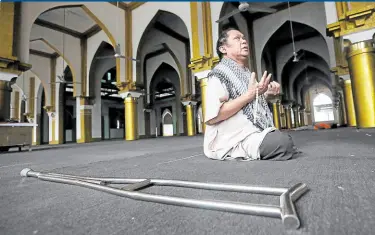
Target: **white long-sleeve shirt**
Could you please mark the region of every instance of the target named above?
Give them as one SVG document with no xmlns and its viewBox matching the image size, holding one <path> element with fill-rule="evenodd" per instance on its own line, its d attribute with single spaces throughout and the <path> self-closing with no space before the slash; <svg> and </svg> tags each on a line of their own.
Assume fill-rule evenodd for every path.
<svg viewBox="0 0 375 235">
<path fill-rule="evenodd" d="M 259 151 L 259 147 L 267 133 L 268 133 L 275 128 L 268 128 L 262 131 L 257 127 L 244 115 L 242 110 L 241 110 L 228 119 L 213 125 L 206 125 L 204 137 L 204 154 L 209 158 L 219 160 L 233 159 L 238 157 L 250 160 L 256 160 L 260 158 Z M 225 87 L 217 77 L 210 77 L 206 88 L 205 113 L 204 121 L 206 122 L 216 117 L 218 114 L 223 102 L 220 102 L 220 98 L 229 96 L 228 92 Z M 228 156 L 227 153 L 233 148 L 237 146 L 246 139 L 248 147 L 246 151 L 243 151 L 245 156 Z"/>
</svg>

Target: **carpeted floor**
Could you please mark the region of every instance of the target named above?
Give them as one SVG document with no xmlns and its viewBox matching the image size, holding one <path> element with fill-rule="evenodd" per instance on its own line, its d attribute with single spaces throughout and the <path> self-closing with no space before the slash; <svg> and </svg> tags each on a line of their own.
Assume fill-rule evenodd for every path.
<svg viewBox="0 0 375 235">
<path fill-rule="evenodd" d="M 142 140 L 132 142 L 116 141 L 93 143 L 86 145 L 72 145 L 51 149 L 36 149 L 31 152 L 13 152 L 0 155 L 0 234 L 194 234 L 358 234 L 372 234 L 375 227 L 375 166 L 374 162 L 375 130 L 359 130 L 347 128 L 316 131 L 307 130 L 290 132 L 297 145 L 304 152 L 299 158 L 284 162 L 259 161 L 253 162 L 225 162 L 209 160 L 202 155 L 202 137 L 177 137 Z M 108 176 L 128 178 L 152 178 L 173 179 L 206 182 L 218 182 L 287 187 L 299 182 L 306 183 L 311 190 L 296 201 L 296 208 L 301 220 L 301 228 L 294 231 L 285 230 L 280 219 L 189 208 L 132 200 L 81 187 L 42 181 L 34 178 L 21 178 L 19 174 L 22 169 L 27 167 L 39 171 L 49 171 L 90 176 Z M 239 201 L 278 205 L 278 197 L 191 189 L 154 186 L 142 191 L 165 195 L 204 199 Z"/>
</svg>

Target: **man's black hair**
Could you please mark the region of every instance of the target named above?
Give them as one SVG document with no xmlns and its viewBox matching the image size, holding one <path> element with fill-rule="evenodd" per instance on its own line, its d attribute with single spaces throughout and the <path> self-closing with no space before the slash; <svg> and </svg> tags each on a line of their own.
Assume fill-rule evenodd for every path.
<svg viewBox="0 0 375 235">
<path fill-rule="evenodd" d="M 216 51 L 220 59 L 221 60 L 223 56 L 223 53 L 218 49 L 227 42 L 228 36 L 228 32 L 232 30 L 239 30 L 233 27 L 230 27 L 228 28 L 223 29 L 219 36 L 218 41 L 217 39 Z"/>
</svg>

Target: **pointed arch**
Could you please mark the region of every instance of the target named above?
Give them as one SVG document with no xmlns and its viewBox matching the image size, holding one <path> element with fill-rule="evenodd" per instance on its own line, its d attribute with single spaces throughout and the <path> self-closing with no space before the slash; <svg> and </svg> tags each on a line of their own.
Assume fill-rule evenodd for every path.
<svg viewBox="0 0 375 235">
<path fill-rule="evenodd" d="M 169 84 L 172 86 L 175 94 L 176 100 L 176 102 L 179 102 L 181 95 L 181 94 L 178 75 L 177 71 L 169 64 L 164 62 L 160 64 L 160 65 L 153 75 L 147 89 L 149 91 L 149 95 L 147 101 L 147 103 L 152 105 L 155 99 L 156 91 L 156 86 L 161 82 Z"/>
<path fill-rule="evenodd" d="M 320 35 L 324 40 L 328 47 L 329 62 L 327 63 L 331 66 L 334 66 L 336 62 L 332 38 L 326 36 L 326 27 L 327 23 L 326 19 L 325 4 L 322 2 L 305 2 L 292 7 L 290 8 L 292 15 L 292 21 L 298 23 L 303 24 L 319 32 Z M 287 21 L 290 20 L 288 8 L 275 13 L 272 17 L 266 17 L 260 18 L 254 21 L 254 28 L 260 29 L 254 35 L 254 39 L 256 47 L 257 65 L 259 70 L 261 66 L 260 62 L 262 53 L 268 40 L 280 27 L 282 25 Z M 288 31 L 290 37 L 290 27 Z M 279 19 L 276 22 L 275 19 Z M 284 57 L 284 62 L 286 59 Z"/>
<path fill-rule="evenodd" d="M 307 24 L 294 20 L 292 22 L 288 19 L 283 22 L 280 22 L 278 28 L 275 29 L 265 42 L 260 51 L 261 53 L 260 62 L 265 63 L 266 61 L 265 57 L 271 58 L 271 61 L 266 64 L 261 64 L 259 67 L 270 67 L 274 69 L 273 74 L 276 80 L 281 84 L 283 89 L 289 87 L 284 85 L 283 77 L 284 69 L 287 64 L 293 63 L 293 55 L 292 53 L 294 49 L 301 53 L 301 50 L 308 51 L 320 55 L 329 65 L 329 56 L 327 43 L 319 30 Z M 295 48 L 292 47 L 290 27 L 291 22 L 293 26 Z M 302 55 L 297 53 L 298 56 Z M 277 21 L 275 25 L 278 25 Z"/>
<path fill-rule="evenodd" d="M 190 46 L 189 31 L 184 21 L 180 17 L 173 13 L 162 10 L 158 10 L 144 31 L 140 39 L 137 49 L 136 57 L 140 62 L 136 64 L 136 71 L 142 71 L 136 73 L 136 82 L 143 87 L 147 87 L 149 82 L 147 72 L 145 72 L 147 65 L 151 58 L 155 58 L 166 53 L 171 57 L 176 66 L 180 76 L 180 88 L 181 94 L 191 93 L 192 82 L 191 79 L 192 75 L 188 65 L 190 62 Z"/>
<path fill-rule="evenodd" d="M 94 55 L 89 68 L 88 80 L 89 82 L 89 96 L 92 97 L 96 97 L 96 91 L 98 87 L 97 86 L 101 84 L 100 81 L 106 71 L 116 66 L 116 60 L 115 58 L 97 59 L 99 57 L 106 56 L 110 56 L 114 55 L 114 49 L 112 45 L 105 41 L 102 41 L 98 46 L 98 47 Z M 116 73 L 116 77 L 117 79 L 117 75 Z"/>
</svg>

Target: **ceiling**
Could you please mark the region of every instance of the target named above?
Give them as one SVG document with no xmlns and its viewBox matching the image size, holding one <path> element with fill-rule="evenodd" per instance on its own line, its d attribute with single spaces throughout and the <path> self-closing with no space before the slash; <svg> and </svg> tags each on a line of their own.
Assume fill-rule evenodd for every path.
<svg viewBox="0 0 375 235">
<path fill-rule="evenodd" d="M 43 21 L 47 21 L 53 24 L 54 24 L 71 29 L 78 32 L 83 33 L 89 29 L 90 28 L 96 25 L 96 24 L 85 12 L 81 7 L 72 7 L 70 8 L 61 8 L 46 12 L 42 14 L 38 17 L 38 19 Z M 65 22 L 64 19 L 64 13 L 65 15 Z"/>
<path fill-rule="evenodd" d="M 58 56 L 53 49 L 52 49 L 39 39 L 46 38 L 47 33 L 49 38 L 52 38 L 55 46 L 57 42 L 62 44 L 62 35 L 65 34 L 78 38 L 87 38 L 102 30 L 80 6 L 69 6 L 71 7 L 53 9 L 46 11 L 39 16 L 34 23 L 32 28 L 30 42 L 30 53 L 41 56 L 51 58 Z M 126 2 L 119 2 L 118 6 L 123 9 L 130 7 L 130 8 L 139 6 L 142 2 L 134 2 L 128 1 Z M 117 6 L 117 2 L 107 2 L 110 4 Z M 51 30 L 56 31 L 51 34 Z M 59 36 L 59 39 L 55 38 Z"/>
<path fill-rule="evenodd" d="M 41 56 L 50 57 L 58 56 L 55 52 L 40 39 L 42 38 L 46 38 L 47 33 L 49 38 L 53 38 L 54 44 L 58 42 L 62 44 L 62 35 L 65 34 L 78 38 L 88 37 L 93 35 L 101 30 L 100 28 L 80 6 L 73 6 L 65 8 L 52 9 L 41 14 L 34 23 L 31 33 L 30 50 L 31 54 L 36 54 Z M 258 2 L 254 4 L 277 8 L 286 3 L 284 2 Z M 169 22 L 169 23 L 173 22 L 167 14 L 157 20 L 161 23 Z M 128 2 L 119 2 L 120 8 L 127 7 L 136 2 L 126 1 Z M 174 22 L 176 27 L 172 27 L 175 29 L 179 29 L 180 22 Z M 110 4 L 114 5 L 118 4 L 115 2 L 109 2 Z M 238 6 L 239 2 L 234 2 L 233 5 Z M 177 32 L 184 36 L 184 32 Z M 251 1 L 249 5 L 253 4 Z M 65 15 L 65 21 L 64 18 L 64 13 Z M 50 32 L 54 31 L 54 33 Z"/>
<path fill-rule="evenodd" d="M 30 53 L 46 57 L 53 57 L 57 56 L 54 50 L 47 45 L 43 40 L 48 38 L 55 46 L 62 46 L 63 35 L 69 35 L 78 38 L 82 38 L 91 36 L 100 31 L 101 29 L 80 6 L 73 6 L 71 7 L 52 9 L 43 13 L 37 18 L 32 27 L 30 41 Z"/>
</svg>

